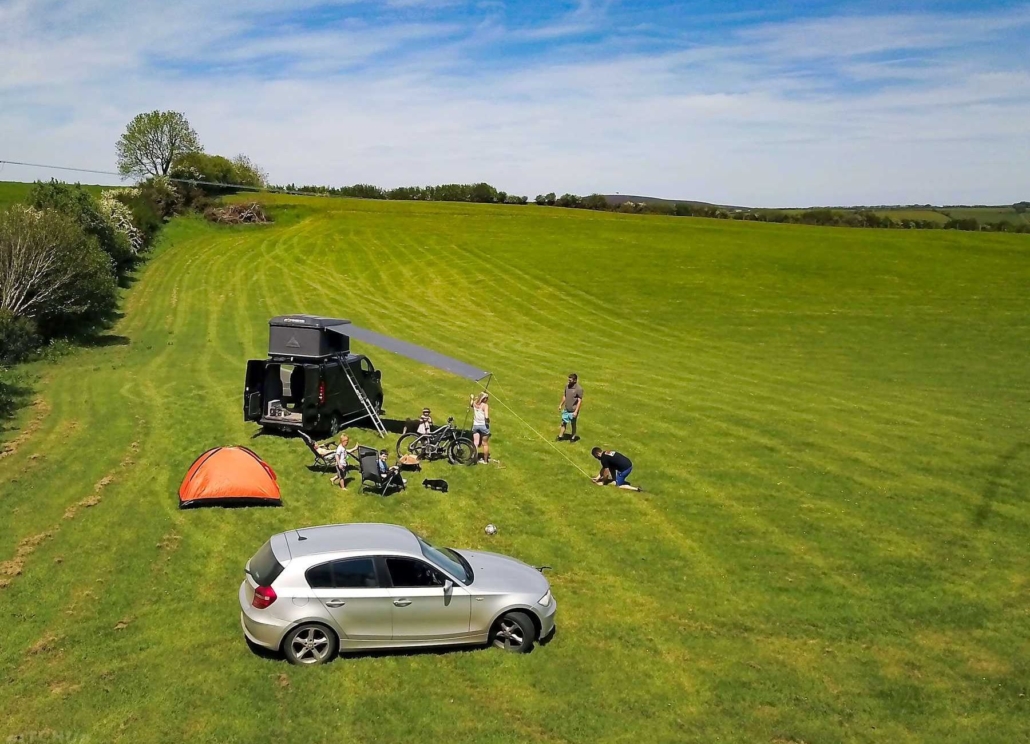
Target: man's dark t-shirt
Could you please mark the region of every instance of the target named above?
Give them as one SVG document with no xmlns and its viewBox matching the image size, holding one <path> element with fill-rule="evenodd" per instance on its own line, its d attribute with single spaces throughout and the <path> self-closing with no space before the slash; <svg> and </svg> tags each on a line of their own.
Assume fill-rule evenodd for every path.
<svg viewBox="0 0 1030 744">
<path fill-rule="evenodd" d="M 603 451 L 600 460 L 602 469 L 608 469 L 613 477 L 615 473 L 626 471 L 632 467 L 632 462 L 624 455 L 618 452 L 607 453 Z"/>
<path fill-rule="evenodd" d="M 566 411 L 570 412 L 574 412 L 576 409 L 577 402 L 583 398 L 583 389 L 578 383 L 571 387 L 566 387 L 563 392 L 564 396 L 564 406 Z"/>
</svg>

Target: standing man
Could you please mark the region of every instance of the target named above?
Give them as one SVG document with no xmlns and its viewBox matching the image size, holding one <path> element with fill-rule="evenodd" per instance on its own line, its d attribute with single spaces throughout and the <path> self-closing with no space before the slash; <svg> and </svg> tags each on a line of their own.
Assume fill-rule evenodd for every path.
<svg viewBox="0 0 1030 744">
<path fill-rule="evenodd" d="M 583 389 L 578 383 L 578 376 L 573 372 L 568 378 L 567 386 L 563 391 L 563 396 L 559 408 L 561 415 L 561 425 L 559 434 L 555 441 L 560 441 L 565 438 L 567 425 L 571 425 L 571 442 L 575 442 L 580 439 L 577 433 L 577 421 L 581 408 L 583 397 Z"/>
<path fill-rule="evenodd" d="M 620 488 L 640 492 L 644 489 L 631 485 L 627 480 L 633 466 L 629 458 L 622 454 L 613 450 L 605 451 L 598 447 L 594 447 L 591 452 L 592 456 L 601 462 L 601 470 L 597 476 L 591 480 L 600 486 L 612 483 Z"/>
</svg>

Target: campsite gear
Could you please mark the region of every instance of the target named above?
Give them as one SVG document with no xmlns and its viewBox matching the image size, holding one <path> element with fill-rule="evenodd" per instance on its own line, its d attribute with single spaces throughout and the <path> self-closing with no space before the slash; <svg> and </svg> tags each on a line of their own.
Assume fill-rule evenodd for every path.
<svg viewBox="0 0 1030 744">
<path fill-rule="evenodd" d="M 299 436 L 314 456 L 314 461 L 311 467 L 316 467 L 324 469 L 336 468 L 336 454 L 335 449 L 330 449 L 322 447 L 313 439 L 309 435 L 302 431 L 298 431 Z"/>
<path fill-rule="evenodd" d="M 483 529 L 486 534 L 491 536 L 497 534 L 497 528 L 494 524 L 489 524 Z"/>
<path fill-rule="evenodd" d="M 371 649 L 445 645 L 488 644 L 513 652 L 529 652 L 537 640 L 546 641 L 555 630 L 556 604 L 545 574 L 519 560 L 494 553 L 434 547 L 403 527 L 381 524 L 341 524 L 295 529 L 272 536 L 247 563 L 238 594 L 243 632 L 252 645 L 282 652 L 292 664 L 315 665 L 330 661 L 338 652 L 363 652 Z"/>
<path fill-rule="evenodd" d="M 404 468 L 416 470 L 421 470 L 421 464 L 419 459 L 416 455 L 408 453 L 403 455 L 398 458 L 398 465 Z"/>
<path fill-rule="evenodd" d="M 440 479 L 424 479 L 422 483 L 424 488 L 438 491 L 444 493 L 448 493 L 449 489 L 447 481 Z"/>
<path fill-rule="evenodd" d="M 383 401 L 381 374 L 366 357 L 350 353 L 350 339 L 354 338 L 475 381 L 488 377 L 488 372 L 421 347 L 354 326 L 348 320 L 308 315 L 276 316 L 269 321 L 269 346 L 266 360 L 248 360 L 244 396 L 244 419 L 279 429 L 323 430 L 333 433 L 345 426 L 367 419 L 382 437 L 387 431 L 380 418 Z"/>
<path fill-rule="evenodd" d="M 393 489 L 402 490 L 406 488 L 406 484 L 398 471 L 392 469 L 385 475 L 380 472 L 379 465 L 379 452 L 373 448 L 358 446 L 358 456 L 360 465 L 362 488 L 365 489 L 367 483 L 372 484 L 380 496 L 386 496 L 389 490 Z"/>
<path fill-rule="evenodd" d="M 255 453 L 244 447 L 216 447 L 204 453 L 194 461 L 180 485 L 179 492 L 180 508 L 203 506 L 220 506 L 281 505 L 281 496 L 274 470 Z"/>
<path fill-rule="evenodd" d="M 447 423 L 428 434 L 408 433 L 399 438 L 396 449 L 399 458 L 409 453 L 422 460 L 433 460 L 446 456 L 451 464 L 470 465 L 476 463 L 476 449 L 471 439 L 455 427 L 453 417 L 449 417 Z"/>
</svg>

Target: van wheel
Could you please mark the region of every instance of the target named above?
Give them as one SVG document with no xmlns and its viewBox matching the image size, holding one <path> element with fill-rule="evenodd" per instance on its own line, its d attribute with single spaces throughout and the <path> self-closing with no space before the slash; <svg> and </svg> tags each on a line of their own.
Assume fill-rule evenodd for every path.
<svg viewBox="0 0 1030 744">
<path fill-rule="evenodd" d="M 329 432 L 331 436 L 337 434 L 340 429 L 340 420 L 338 414 L 334 413 L 330 418 L 329 423 Z"/>
<path fill-rule="evenodd" d="M 514 611 L 505 614 L 497 620 L 491 632 L 492 646 L 516 653 L 527 653 L 532 650 L 536 637 L 536 628 L 531 619 L 524 612 Z"/>
<path fill-rule="evenodd" d="M 318 665 L 323 664 L 335 657 L 338 647 L 338 641 L 334 633 L 323 625 L 312 623 L 299 625 L 288 633 L 283 643 L 283 651 L 289 663 L 296 665 Z"/>
<path fill-rule="evenodd" d="M 375 399 L 373 403 L 374 409 L 377 414 L 381 414 L 383 410 L 383 399 L 381 395 Z"/>
</svg>

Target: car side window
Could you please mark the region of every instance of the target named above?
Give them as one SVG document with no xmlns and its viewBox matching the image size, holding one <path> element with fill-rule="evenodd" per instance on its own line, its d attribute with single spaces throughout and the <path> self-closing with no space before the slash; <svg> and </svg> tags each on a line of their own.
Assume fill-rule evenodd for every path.
<svg viewBox="0 0 1030 744">
<path fill-rule="evenodd" d="M 360 361 L 360 367 L 363 374 L 367 376 L 372 373 L 373 369 L 371 362 L 366 358 L 362 358 Z"/>
<path fill-rule="evenodd" d="M 339 588 L 377 588 L 378 584 L 372 558 L 356 558 L 354 559 L 345 559 L 326 563 L 311 567 L 306 573 L 306 578 L 310 587 L 314 589 Z"/>
<path fill-rule="evenodd" d="M 332 563 L 325 563 L 309 568 L 306 573 L 306 578 L 309 585 L 312 589 L 329 588 L 333 588 L 332 571 Z"/>
<path fill-rule="evenodd" d="M 377 588 L 378 584 L 372 558 L 356 558 L 335 561 L 331 564 L 335 588 Z"/>
<path fill-rule="evenodd" d="M 436 587 L 444 585 L 444 577 L 437 571 L 421 561 L 407 558 L 387 558 L 386 562 L 394 588 L 411 588 Z"/>
</svg>

